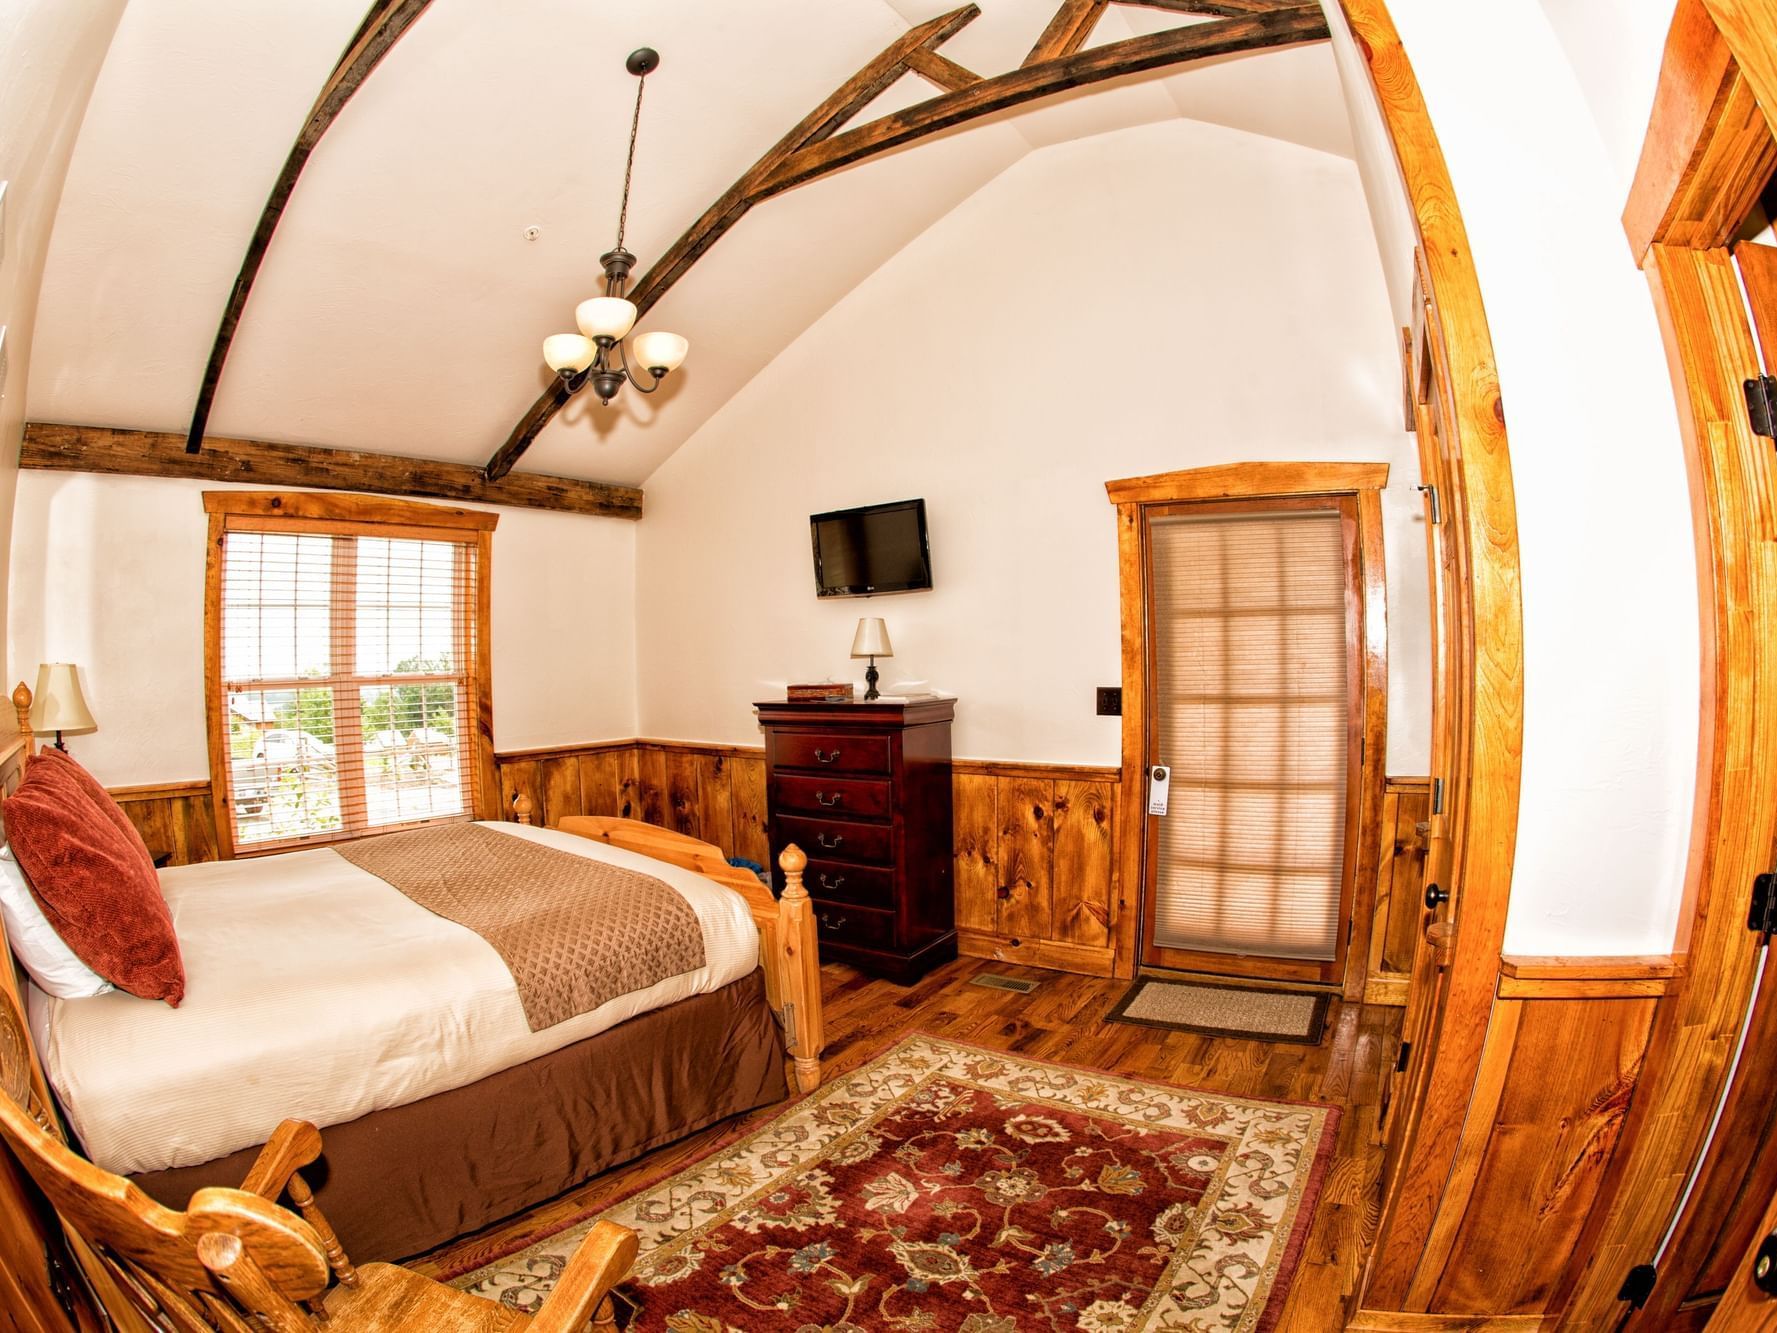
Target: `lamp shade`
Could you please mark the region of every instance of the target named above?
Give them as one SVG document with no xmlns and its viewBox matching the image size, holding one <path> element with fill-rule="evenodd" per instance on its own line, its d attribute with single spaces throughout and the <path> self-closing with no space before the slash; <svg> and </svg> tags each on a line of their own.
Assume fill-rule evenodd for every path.
<svg viewBox="0 0 1777 1333">
<path fill-rule="evenodd" d="M 638 335 L 633 341 L 635 358 L 642 367 L 650 371 L 670 372 L 683 364 L 688 353 L 688 342 L 683 336 L 663 331 L 651 331 Z"/>
<path fill-rule="evenodd" d="M 597 354 L 597 348 L 591 339 L 580 334 L 555 334 L 545 338 L 543 346 L 544 359 L 551 369 L 557 373 L 582 371 L 592 364 Z"/>
<path fill-rule="evenodd" d="M 877 657 L 889 657 L 894 654 L 883 618 L 866 618 L 859 619 L 850 654 L 852 658 Z"/>
<path fill-rule="evenodd" d="M 76 665 L 67 663 L 46 663 L 40 665 L 31 711 L 31 724 L 33 732 L 82 732 L 96 730 L 96 723 L 82 695 Z"/>
<path fill-rule="evenodd" d="M 614 341 L 625 338 L 637 318 L 637 308 L 633 303 L 621 297 L 606 296 L 583 300 L 576 308 L 576 322 L 582 333 L 589 338 L 605 337 Z"/>
</svg>

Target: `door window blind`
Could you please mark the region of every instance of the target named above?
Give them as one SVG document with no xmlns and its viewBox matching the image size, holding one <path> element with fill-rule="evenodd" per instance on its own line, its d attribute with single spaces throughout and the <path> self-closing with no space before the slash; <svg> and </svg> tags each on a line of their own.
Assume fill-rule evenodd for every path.
<svg viewBox="0 0 1777 1333">
<path fill-rule="evenodd" d="M 1351 669 L 1342 514 L 1336 510 L 1279 510 L 1153 518 L 1150 528 L 1158 760 L 1171 769 L 1168 812 L 1157 821 L 1154 943 L 1169 948 L 1328 961 L 1335 958 L 1344 868 Z"/>
<path fill-rule="evenodd" d="M 237 847 L 263 849 L 466 817 L 475 808 L 473 726 L 477 553 L 474 541 L 416 535 L 370 536 L 337 524 L 324 531 L 301 531 L 233 519 L 223 535 L 220 598 L 220 694 L 228 713 L 223 723 L 230 818 Z"/>
</svg>

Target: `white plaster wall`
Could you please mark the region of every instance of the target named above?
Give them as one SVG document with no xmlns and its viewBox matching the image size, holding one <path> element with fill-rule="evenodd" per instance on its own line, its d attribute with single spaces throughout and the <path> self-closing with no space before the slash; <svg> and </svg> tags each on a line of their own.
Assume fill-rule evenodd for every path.
<svg viewBox="0 0 1777 1333">
<path fill-rule="evenodd" d="M 1386 503 L 1391 625 L 1391 768 L 1424 772 L 1429 691 L 1423 545 L 1411 437 L 1401 428 L 1399 354 L 1360 185 L 1350 160 L 1201 123 L 1177 120 L 1050 147 L 1023 159 L 909 245 L 791 345 L 649 479 L 638 557 L 639 712 L 644 735 L 757 744 L 752 704 L 795 680 L 862 678 L 846 653 L 859 615 L 884 616 L 896 649 L 883 680 L 920 679 L 960 696 L 954 746 L 960 756 L 1110 764 L 1119 759 L 1119 719 L 1095 717 L 1093 687 L 1120 679 L 1115 520 L 1103 486 L 1111 478 L 1248 459 L 1387 460 L 1396 468 Z M 807 522 L 810 512 L 916 496 L 928 501 L 935 589 L 875 599 L 815 599 Z"/>
<path fill-rule="evenodd" d="M 176 781 L 207 776 L 203 665 L 203 587 L 207 522 L 199 497 L 212 483 L 28 471 L 20 475 L 11 567 L 8 680 L 34 680 L 38 661 L 77 662 L 98 730 L 69 740 L 71 751 L 109 786 Z M 495 740 L 501 750 L 635 735 L 634 522 L 500 508 L 492 555 L 493 651 Z"/>
<path fill-rule="evenodd" d="M 1672 944 L 1683 879 L 1696 759 L 1698 660 L 1696 585 L 1688 496 L 1672 391 L 1645 282 L 1632 264 L 1618 220 L 1626 187 L 1620 150 L 1610 151 L 1553 28 L 1535 0 L 1497 0 L 1483 8 L 1430 0 L 1392 0 L 1390 5 L 1446 156 L 1473 248 L 1499 368 L 1519 519 L 1525 644 L 1523 789 L 1506 950 L 1532 954 L 1665 953 Z M 1663 23 L 1638 24 L 1641 43 L 1663 40 Z M 1613 22 L 1619 7 L 1597 5 Z"/>
<path fill-rule="evenodd" d="M 1604 147 L 1615 181 L 1619 210 L 1628 193 L 1644 139 L 1656 89 L 1665 40 L 1676 6 L 1672 0 L 1540 0 L 1541 6 L 1574 73 Z"/>
<path fill-rule="evenodd" d="M 95 80 L 124 5 L 124 0 L 0 0 L 0 181 L 5 181 L 4 233 L 0 240 L 0 325 L 6 329 L 0 348 L 0 599 L 3 592 L 20 439 L 26 413 L 33 330 L 51 231 L 78 130 Z"/>
</svg>

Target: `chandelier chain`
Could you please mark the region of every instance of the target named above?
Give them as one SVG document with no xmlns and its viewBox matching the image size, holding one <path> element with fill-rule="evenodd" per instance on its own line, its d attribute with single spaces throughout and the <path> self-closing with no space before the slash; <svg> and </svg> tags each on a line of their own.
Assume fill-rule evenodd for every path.
<svg viewBox="0 0 1777 1333">
<path fill-rule="evenodd" d="M 645 73 L 638 77 L 637 90 L 627 155 L 616 245 L 617 250 L 623 249 L 631 182 L 646 77 Z"/>
</svg>

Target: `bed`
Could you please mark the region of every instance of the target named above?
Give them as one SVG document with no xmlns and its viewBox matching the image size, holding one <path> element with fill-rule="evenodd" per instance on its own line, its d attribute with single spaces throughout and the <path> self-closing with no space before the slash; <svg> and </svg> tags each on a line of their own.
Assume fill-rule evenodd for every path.
<svg viewBox="0 0 1777 1333">
<path fill-rule="evenodd" d="M 179 1208 L 198 1187 L 239 1182 L 271 1128 L 288 1116 L 320 1125 L 327 1148 L 315 1195 L 355 1259 L 398 1258 L 418 1253 L 540 1202 L 644 1151 L 787 1095 L 786 1056 L 796 1086 L 808 1092 L 818 1085 L 822 1019 L 813 917 L 794 848 L 784 854 L 788 887 L 780 900 L 711 845 L 628 820 L 581 818 L 538 829 L 521 798 L 514 822 L 481 824 L 501 847 L 538 848 L 662 880 L 696 915 L 703 964 L 534 1031 L 506 962 L 483 937 L 428 910 L 330 848 L 162 870 L 161 884 L 184 955 L 188 989 L 178 1009 L 120 993 L 62 1000 L 25 985 L 35 1051 L 66 1120 L 89 1158 Z M 0 753 L 0 791 L 15 788 L 32 749 L 28 732 Z"/>
</svg>

